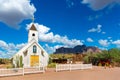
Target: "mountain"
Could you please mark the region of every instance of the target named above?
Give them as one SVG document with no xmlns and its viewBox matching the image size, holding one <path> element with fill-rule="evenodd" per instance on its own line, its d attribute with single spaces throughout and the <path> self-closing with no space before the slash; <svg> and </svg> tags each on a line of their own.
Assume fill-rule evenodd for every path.
<svg viewBox="0 0 120 80">
<path fill-rule="evenodd" d="M 70 53 L 82 53 L 93 52 L 91 53 L 97 52 L 101 52 L 101 50 L 99 48 L 92 46 L 80 45 L 78 45 L 73 48 L 69 48 L 61 47 L 57 49 L 56 50 L 54 54 L 58 54 L 61 53 L 65 54 Z"/>
</svg>

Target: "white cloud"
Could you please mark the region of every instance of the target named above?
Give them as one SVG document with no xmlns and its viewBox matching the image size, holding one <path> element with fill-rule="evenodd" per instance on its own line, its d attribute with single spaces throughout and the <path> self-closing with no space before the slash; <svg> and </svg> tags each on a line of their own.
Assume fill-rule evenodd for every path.
<svg viewBox="0 0 120 80">
<path fill-rule="evenodd" d="M 16 49 L 21 49 L 22 48 L 27 44 L 25 43 L 20 43 L 22 44 L 17 44 L 15 45 Z"/>
<path fill-rule="evenodd" d="M 56 51 L 55 50 L 61 47 L 67 47 L 63 45 L 61 45 L 49 46 L 50 45 L 46 44 L 43 46 L 48 53 L 52 53 Z"/>
<path fill-rule="evenodd" d="M 106 32 L 102 32 L 102 34 L 106 34 Z"/>
<path fill-rule="evenodd" d="M 7 43 L 1 40 L 0 41 L 0 48 L 5 49 L 9 48 L 8 47 Z"/>
<path fill-rule="evenodd" d="M 98 41 L 100 45 L 104 47 L 109 47 L 107 46 L 111 43 L 107 40 L 100 39 L 99 41 Z"/>
<path fill-rule="evenodd" d="M 55 50 L 55 48 L 50 46 L 47 44 L 46 44 L 43 46 L 45 50 L 49 53 L 53 53 Z"/>
<path fill-rule="evenodd" d="M 56 50 L 57 49 L 61 47 L 69 48 L 71 46 L 63 45 L 59 45 L 59 44 L 54 46 L 50 46 L 47 44 L 46 44 L 43 46 L 45 50 L 49 53 L 54 53 Z"/>
<path fill-rule="evenodd" d="M 11 57 L 12 56 L 20 49 L 24 46 L 25 46 L 25 43 L 17 44 L 16 45 L 12 43 L 6 43 L 5 41 L 1 40 L 0 41 L 0 57 L 5 58 Z"/>
<path fill-rule="evenodd" d="M 117 40 L 112 42 L 113 44 L 120 45 L 120 40 Z"/>
<path fill-rule="evenodd" d="M 87 38 L 87 41 L 90 42 L 94 42 L 92 38 Z"/>
<path fill-rule="evenodd" d="M 30 0 L 0 0 L 0 21 L 10 26 L 15 28 L 19 28 L 18 24 L 22 22 L 23 20 L 32 18 L 34 15 L 34 11 L 35 13 L 36 9 L 33 4 L 30 3 Z"/>
<path fill-rule="evenodd" d="M 97 27 L 98 28 L 92 28 L 87 31 L 89 32 L 96 32 L 100 33 L 102 30 L 101 29 L 102 25 L 98 24 Z"/>
<path fill-rule="evenodd" d="M 115 4 L 120 4 L 120 0 L 82 0 L 83 5 L 84 4 L 88 4 L 88 8 L 89 7 L 94 10 L 95 10 L 95 11 L 104 9 L 104 8 L 113 6 Z"/>
<path fill-rule="evenodd" d="M 39 33 L 39 40 L 44 42 L 57 43 L 65 45 L 71 47 L 78 45 L 82 45 L 83 44 L 82 41 L 75 39 L 70 39 L 66 36 L 60 36 L 59 34 L 55 34 L 52 32 L 50 32 L 50 28 L 46 26 L 38 24 L 39 23 L 34 23 Z M 32 23 L 26 26 L 28 27 L 26 28 L 27 30 L 31 27 Z"/>
<path fill-rule="evenodd" d="M 120 40 L 115 40 L 117 41 L 112 41 L 112 44 L 116 45 L 119 49 L 120 47 Z"/>
</svg>

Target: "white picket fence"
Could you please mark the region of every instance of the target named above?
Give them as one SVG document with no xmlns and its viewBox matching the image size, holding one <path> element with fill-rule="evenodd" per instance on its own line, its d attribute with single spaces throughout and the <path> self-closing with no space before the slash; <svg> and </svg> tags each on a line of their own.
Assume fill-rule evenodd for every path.
<svg viewBox="0 0 120 80">
<path fill-rule="evenodd" d="M 44 67 L 40 66 L 41 67 L 35 67 L 23 68 L 19 68 L 5 69 L 0 69 L 0 76 L 7 76 L 20 75 L 30 74 L 34 73 L 38 73 L 43 72 L 44 74 L 45 70 Z"/>
<path fill-rule="evenodd" d="M 82 69 L 80 70 L 85 69 L 92 69 L 92 64 L 56 64 L 56 73 L 58 71 L 69 70 L 69 71 L 73 70 L 77 70 Z"/>
</svg>

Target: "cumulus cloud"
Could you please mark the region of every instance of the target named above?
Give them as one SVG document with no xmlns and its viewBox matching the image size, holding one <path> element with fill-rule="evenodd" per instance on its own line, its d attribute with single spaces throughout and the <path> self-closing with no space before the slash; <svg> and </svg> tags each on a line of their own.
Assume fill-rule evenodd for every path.
<svg viewBox="0 0 120 80">
<path fill-rule="evenodd" d="M 49 53 L 54 53 L 56 50 L 57 49 L 61 47 L 65 47 L 67 48 L 70 47 L 66 45 L 62 45 L 56 44 L 58 45 L 51 46 L 47 44 L 46 44 L 43 46 L 45 50 Z"/>
<path fill-rule="evenodd" d="M 99 24 L 98 23 L 97 28 L 92 28 L 87 31 L 89 32 L 96 32 L 100 33 L 101 31 L 101 27 L 103 26 Z"/>
<path fill-rule="evenodd" d="M 89 7 L 94 10 L 95 10 L 95 11 L 104 9 L 104 8 L 113 6 L 115 4 L 120 4 L 120 0 L 82 0 L 82 4 L 88 4 L 88 8 Z"/>
<path fill-rule="evenodd" d="M 94 42 L 92 38 L 87 38 L 87 41 L 90 42 Z"/>
<path fill-rule="evenodd" d="M 120 47 L 120 40 L 115 40 L 117 41 L 112 41 L 112 44 L 116 45 L 119 49 Z"/>
<path fill-rule="evenodd" d="M 112 42 L 113 44 L 120 45 L 120 40 L 117 40 Z"/>
<path fill-rule="evenodd" d="M 5 58 L 9 58 L 13 56 L 16 52 L 24 46 L 25 46 L 25 43 L 17 44 L 16 45 L 13 43 L 6 43 L 5 41 L 1 40 L 0 41 L 0 57 Z"/>
<path fill-rule="evenodd" d="M 35 13 L 36 9 L 33 4 L 30 3 L 30 0 L 0 0 L 0 21 L 10 26 L 15 28 L 19 28 L 18 24 L 22 22 L 23 20 L 32 18 L 34 15 L 34 11 Z"/>
<path fill-rule="evenodd" d="M 54 53 L 56 49 L 60 48 L 60 47 L 67 47 L 65 45 L 55 45 L 55 46 L 49 46 L 48 44 L 45 44 L 43 47 L 44 47 L 45 50 L 46 50 L 48 53 Z M 68 47 L 68 46 L 67 46 Z"/>
<path fill-rule="evenodd" d="M 99 41 L 98 41 L 100 45 L 104 47 L 109 47 L 107 46 L 111 43 L 107 40 L 100 39 Z"/>
<path fill-rule="evenodd" d="M 49 53 L 53 53 L 55 50 L 56 49 L 52 46 L 48 46 L 50 45 L 46 44 L 43 46 L 45 50 Z"/>
<path fill-rule="evenodd" d="M 115 40 L 117 41 L 112 41 L 112 44 L 116 45 L 119 49 L 120 47 L 120 40 Z"/>
<path fill-rule="evenodd" d="M 111 38 L 113 37 L 108 37 L 108 41 L 106 38 L 105 40 L 101 39 L 98 41 L 99 43 L 102 47 L 103 48 L 107 48 L 107 47 L 112 45 L 113 46 L 114 45 L 118 48 L 120 48 L 120 40 L 114 40 L 114 42 Z"/>
<path fill-rule="evenodd" d="M 39 23 L 34 23 L 34 24 L 36 27 L 39 33 L 39 40 L 44 42 L 57 43 L 65 45 L 71 47 L 78 45 L 82 45 L 83 44 L 82 41 L 75 39 L 70 39 L 66 36 L 60 36 L 59 34 L 55 34 L 52 32 L 50 32 L 50 28 L 46 26 L 38 24 Z M 32 23 L 30 24 L 28 24 L 26 30 L 27 28 L 27 30 L 31 27 Z"/>
</svg>

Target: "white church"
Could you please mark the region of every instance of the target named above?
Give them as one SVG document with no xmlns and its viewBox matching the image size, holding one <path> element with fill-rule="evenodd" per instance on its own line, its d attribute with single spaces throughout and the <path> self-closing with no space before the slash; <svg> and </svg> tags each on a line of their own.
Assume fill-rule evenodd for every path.
<svg viewBox="0 0 120 80">
<path fill-rule="evenodd" d="M 46 52 L 38 42 L 38 32 L 34 24 L 33 22 L 29 30 L 28 35 L 28 43 L 21 49 L 13 56 L 13 64 L 16 66 L 19 62 L 20 65 L 20 59 L 17 59 L 21 57 L 22 57 L 22 61 L 23 67 L 27 67 L 40 66 L 44 66 L 44 67 L 48 65 L 49 57 L 48 53 Z M 18 60 L 18 63 L 17 62 Z"/>
</svg>

